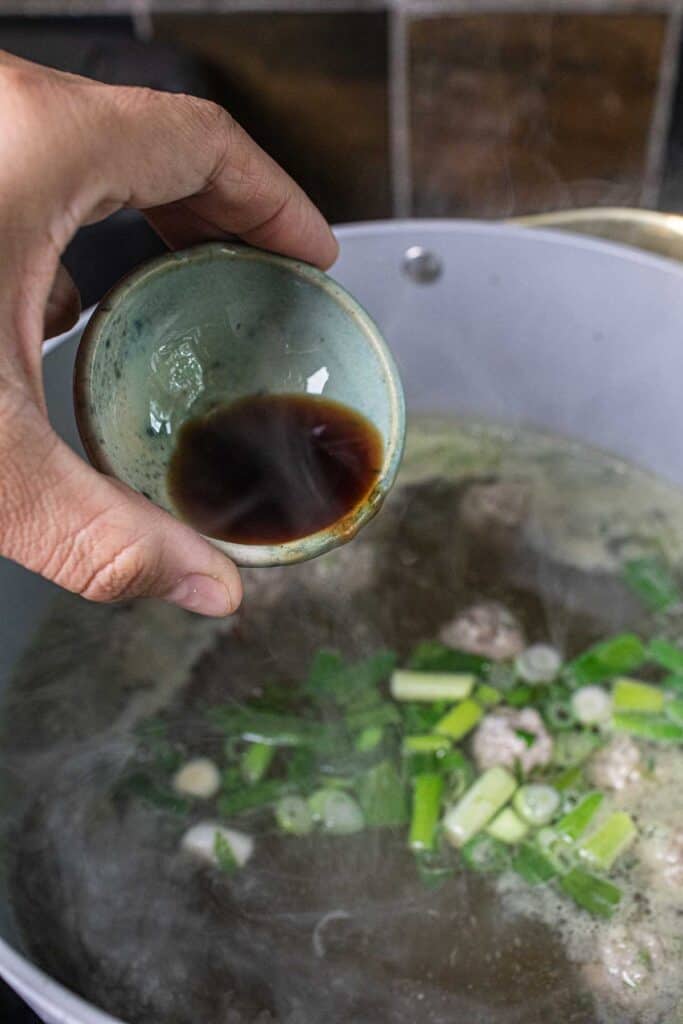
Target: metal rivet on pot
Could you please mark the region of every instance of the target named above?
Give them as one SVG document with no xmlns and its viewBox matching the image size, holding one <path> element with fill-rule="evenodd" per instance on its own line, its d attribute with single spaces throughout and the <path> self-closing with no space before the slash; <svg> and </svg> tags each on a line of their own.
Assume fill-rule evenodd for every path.
<svg viewBox="0 0 683 1024">
<path fill-rule="evenodd" d="M 440 258 L 433 252 L 418 245 L 408 247 L 404 255 L 403 262 L 403 272 L 416 283 L 421 284 L 432 283 L 440 277 L 443 269 Z"/>
</svg>

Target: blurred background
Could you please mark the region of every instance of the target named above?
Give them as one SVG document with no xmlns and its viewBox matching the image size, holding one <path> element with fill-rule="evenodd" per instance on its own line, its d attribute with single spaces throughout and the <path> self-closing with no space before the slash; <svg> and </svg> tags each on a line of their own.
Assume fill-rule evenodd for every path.
<svg viewBox="0 0 683 1024">
<path fill-rule="evenodd" d="M 683 212 L 683 81 L 679 81 L 683 11 L 678 0 L 0 0 L 0 47 L 33 60 L 105 81 L 194 93 L 224 104 L 252 135 L 297 178 L 333 223 L 399 217 L 501 217 L 576 207 L 624 205 Z M 81 290 L 84 307 L 97 300 L 123 272 L 163 247 L 139 214 L 125 210 L 103 223 L 80 231 L 64 259 Z M 26 1024 L 36 1019 L 7 991 L 0 989 L 0 1022 Z"/>
<path fill-rule="evenodd" d="M 678 0 L 155 0 L 0 0 L 0 47 L 45 63 L 113 83 L 138 84 L 210 97 L 225 106 L 299 180 L 333 222 L 408 216 L 498 217 L 590 205 L 625 205 L 674 210 L 683 209 L 683 88 L 679 83 L 682 14 Z M 160 245 L 138 216 L 124 212 L 105 225 L 81 231 L 66 258 L 88 305 L 131 263 L 157 251 Z"/>
</svg>

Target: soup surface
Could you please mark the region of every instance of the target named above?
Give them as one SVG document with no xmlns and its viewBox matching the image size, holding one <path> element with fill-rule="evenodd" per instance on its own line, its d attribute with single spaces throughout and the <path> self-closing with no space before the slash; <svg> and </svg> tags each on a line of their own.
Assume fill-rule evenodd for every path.
<svg viewBox="0 0 683 1024">
<path fill-rule="evenodd" d="M 472 1024 L 670 1024 L 683 1014 L 683 718 L 683 611 L 678 592 L 683 544 L 683 496 L 665 483 L 604 454 L 553 437 L 480 423 L 422 419 L 412 424 L 400 479 L 383 512 L 353 543 L 301 567 L 246 571 L 244 608 L 231 620 L 215 623 L 153 602 L 104 608 L 61 595 L 16 674 L 5 705 L 2 742 L 4 839 L 17 932 L 28 952 L 52 975 L 128 1024 L 275 1024 L 450 1024 L 457 1019 Z M 487 778 L 489 810 L 467 794 Z"/>
</svg>

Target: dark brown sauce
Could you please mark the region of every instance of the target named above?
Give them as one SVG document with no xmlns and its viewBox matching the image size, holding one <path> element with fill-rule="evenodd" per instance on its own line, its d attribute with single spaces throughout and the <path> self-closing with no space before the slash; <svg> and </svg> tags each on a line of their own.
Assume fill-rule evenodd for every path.
<svg viewBox="0 0 683 1024">
<path fill-rule="evenodd" d="M 284 543 L 311 534 L 334 524 L 352 512 L 375 485 L 382 464 L 383 443 L 377 428 L 359 413 L 339 403 L 307 395 L 266 395 L 247 397 L 186 422 L 180 430 L 169 468 L 168 485 L 171 499 L 184 519 L 207 536 L 242 544 Z"/>
</svg>

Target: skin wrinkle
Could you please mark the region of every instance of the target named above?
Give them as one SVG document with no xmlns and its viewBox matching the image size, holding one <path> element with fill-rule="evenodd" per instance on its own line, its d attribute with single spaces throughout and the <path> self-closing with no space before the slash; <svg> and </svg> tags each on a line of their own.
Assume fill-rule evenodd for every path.
<svg viewBox="0 0 683 1024">
<path fill-rule="evenodd" d="M 138 583 L 153 578 L 156 566 L 150 563 L 147 553 L 146 538 L 140 537 L 112 552 L 105 563 L 94 570 L 83 585 L 77 587 L 77 592 L 88 599 L 100 602 L 117 601 L 139 592 Z"/>
<path fill-rule="evenodd" d="M 94 221 L 125 205 L 145 209 L 149 220 L 171 243 L 234 235 L 326 268 L 336 257 L 337 245 L 323 218 L 294 182 L 244 132 L 224 110 L 202 100 L 136 88 L 115 88 L 52 70 L 0 53 L 0 252 L 5 270 L 0 280 L 0 549 L 4 555 L 95 601 L 134 595 L 166 595 L 188 576 L 207 576 L 226 588 L 226 613 L 240 604 L 241 586 L 235 565 L 199 535 L 117 481 L 96 473 L 59 439 L 47 422 L 41 363 L 43 330 L 74 321 L 78 311 L 77 295 L 60 261 L 63 249 L 80 225 Z M 205 607 L 208 614 L 216 614 L 215 588 Z M 203 590 L 194 587 L 193 602 Z"/>
</svg>

